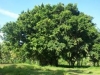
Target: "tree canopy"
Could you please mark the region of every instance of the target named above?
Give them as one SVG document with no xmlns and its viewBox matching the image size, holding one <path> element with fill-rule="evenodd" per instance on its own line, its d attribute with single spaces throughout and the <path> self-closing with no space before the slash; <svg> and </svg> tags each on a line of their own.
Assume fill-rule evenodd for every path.
<svg viewBox="0 0 100 75">
<path fill-rule="evenodd" d="M 99 36 L 99 33 L 95 27 L 95 25 L 92 20 L 94 18 L 78 10 L 78 8 L 76 4 L 72 4 L 70 3 L 67 5 L 65 5 L 61 3 L 60 3 L 56 5 L 51 5 L 49 4 L 45 5 L 43 4 L 36 6 L 31 10 L 27 10 L 26 12 L 23 11 L 20 15 L 16 22 L 9 22 L 4 25 L 2 29 L 3 32 L 5 36 L 4 37 L 6 38 L 4 38 L 6 42 L 9 42 L 12 47 L 12 51 L 14 51 L 15 52 L 17 56 L 15 57 L 19 57 L 23 63 L 26 59 L 36 60 L 35 59 L 39 61 L 41 65 L 58 65 L 58 60 L 59 58 L 63 58 L 65 60 L 70 64 L 68 65 L 74 66 L 74 65 L 76 61 L 78 65 L 80 65 L 80 61 L 84 58 L 88 56 L 91 51 L 95 50 L 95 51 L 100 49 L 95 49 L 99 46 L 96 45 L 99 45 L 97 40 Z"/>
</svg>

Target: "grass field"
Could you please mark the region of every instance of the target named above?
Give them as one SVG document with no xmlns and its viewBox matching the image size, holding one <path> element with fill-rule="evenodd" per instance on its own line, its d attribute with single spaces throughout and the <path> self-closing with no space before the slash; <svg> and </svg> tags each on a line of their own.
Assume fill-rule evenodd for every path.
<svg viewBox="0 0 100 75">
<path fill-rule="evenodd" d="M 59 67 L 47 66 L 43 67 L 35 65 L 30 64 L 32 65 L 28 64 L 0 64 L 0 75 L 100 75 L 100 67 L 95 67 L 81 68 L 73 68 Z"/>
</svg>

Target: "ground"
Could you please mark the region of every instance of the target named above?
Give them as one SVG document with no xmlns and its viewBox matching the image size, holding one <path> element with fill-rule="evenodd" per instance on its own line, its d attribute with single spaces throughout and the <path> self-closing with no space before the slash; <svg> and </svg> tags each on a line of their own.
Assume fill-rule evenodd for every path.
<svg viewBox="0 0 100 75">
<path fill-rule="evenodd" d="M 100 67 L 89 67 L 77 68 L 78 67 L 74 68 L 76 67 L 72 68 L 64 67 L 60 67 L 46 66 L 43 67 L 41 66 L 30 64 L 0 64 L 0 75 L 100 75 Z"/>
</svg>

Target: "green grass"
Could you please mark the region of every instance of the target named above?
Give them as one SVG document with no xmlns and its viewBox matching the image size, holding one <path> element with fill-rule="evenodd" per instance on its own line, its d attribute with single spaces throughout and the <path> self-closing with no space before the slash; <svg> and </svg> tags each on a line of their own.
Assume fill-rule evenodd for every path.
<svg viewBox="0 0 100 75">
<path fill-rule="evenodd" d="M 43 67 L 35 65 L 25 64 L 1 64 L 0 67 L 0 75 L 100 75 L 100 67 L 95 67 L 81 68 L 71 68 L 59 67 L 47 66 Z"/>
</svg>

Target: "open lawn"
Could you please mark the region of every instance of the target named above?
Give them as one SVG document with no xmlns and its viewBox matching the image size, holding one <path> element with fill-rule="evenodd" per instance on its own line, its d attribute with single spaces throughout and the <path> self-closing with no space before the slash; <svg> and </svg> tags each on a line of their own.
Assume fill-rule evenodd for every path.
<svg viewBox="0 0 100 75">
<path fill-rule="evenodd" d="M 57 67 L 47 66 L 43 67 L 35 65 L 25 64 L 12 64 L 14 65 L 10 64 L 0 64 L 0 75 L 100 75 L 100 67 L 95 67 L 81 68 L 71 68 L 61 67 Z"/>
</svg>

